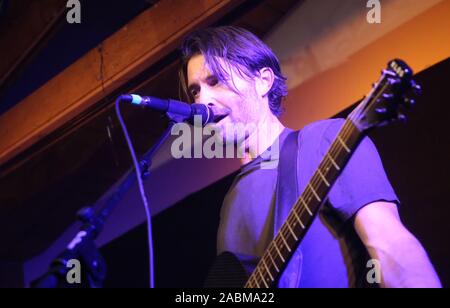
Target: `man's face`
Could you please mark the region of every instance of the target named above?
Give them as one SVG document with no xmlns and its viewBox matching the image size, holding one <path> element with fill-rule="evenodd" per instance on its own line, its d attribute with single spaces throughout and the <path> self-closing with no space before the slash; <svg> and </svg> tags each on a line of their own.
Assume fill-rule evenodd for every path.
<svg viewBox="0 0 450 308">
<path fill-rule="evenodd" d="M 188 90 L 194 99 L 196 103 L 199 103 L 212 106 L 220 110 L 228 112 L 228 116 L 217 123 L 216 127 L 226 142 L 240 143 L 243 140 L 235 140 L 234 134 L 226 133 L 230 126 L 241 124 L 248 127 L 253 124 L 256 126 L 263 110 L 262 107 L 264 103 L 261 97 L 258 97 L 255 87 L 255 83 L 254 79 L 243 78 L 236 69 L 223 64 L 230 78 L 229 84 L 236 87 L 235 91 L 218 81 L 217 77 L 213 75 L 207 66 L 203 55 L 199 54 L 192 57 L 189 61 L 187 67 Z"/>
</svg>

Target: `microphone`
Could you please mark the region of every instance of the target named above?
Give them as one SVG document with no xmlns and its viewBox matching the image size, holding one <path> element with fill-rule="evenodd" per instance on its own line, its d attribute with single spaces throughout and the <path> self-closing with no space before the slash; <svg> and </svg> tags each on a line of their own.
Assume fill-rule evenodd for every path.
<svg viewBox="0 0 450 308">
<path fill-rule="evenodd" d="M 226 117 L 229 113 L 217 109 L 213 107 L 198 103 L 190 104 L 176 100 L 155 98 L 156 97 L 142 96 L 134 94 L 125 94 L 120 97 L 121 101 L 129 102 L 135 105 L 139 105 L 145 107 L 164 112 L 173 120 L 180 122 L 186 121 L 194 125 L 194 116 L 200 116 L 202 127 L 210 123 L 215 123 Z"/>
</svg>

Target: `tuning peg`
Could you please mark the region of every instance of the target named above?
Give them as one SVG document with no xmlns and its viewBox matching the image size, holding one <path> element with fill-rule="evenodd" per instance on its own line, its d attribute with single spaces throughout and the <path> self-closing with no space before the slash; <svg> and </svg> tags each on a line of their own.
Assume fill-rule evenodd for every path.
<svg viewBox="0 0 450 308">
<path fill-rule="evenodd" d="M 398 84 L 402 82 L 398 79 L 396 78 L 389 78 L 388 83 L 389 81 L 389 85 L 393 86 Z"/>
<path fill-rule="evenodd" d="M 387 100 L 391 100 L 394 96 L 395 95 L 391 94 L 386 93 L 382 95 L 383 98 Z"/>
<path fill-rule="evenodd" d="M 407 118 L 406 117 L 404 114 L 400 113 L 399 113 L 397 117 L 398 120 L 405 123 Z"/>
<path fill-rule="evenodd" d="M 410 108 L 412 108 L 416 103 L 417 102 L 413 99 L 406 97 L 404 99 L 404 103 L 405 107 Z"/>
<path fill-rule="evenodd" d="M 411 80 L 411 83 L 412 89 L 414 93 L 414 94 L 418 95 L 422 93 L 422 89 L 420 85 L 418 84 L 413 80 Z"/>
<path fill-rule="evenodd" d="M 387 109 L 384 107 L 377 107 L 376 109 L 375 107 L 375 112 L 380 115 L 386 114 L 387 113 Z"/>
</svg>

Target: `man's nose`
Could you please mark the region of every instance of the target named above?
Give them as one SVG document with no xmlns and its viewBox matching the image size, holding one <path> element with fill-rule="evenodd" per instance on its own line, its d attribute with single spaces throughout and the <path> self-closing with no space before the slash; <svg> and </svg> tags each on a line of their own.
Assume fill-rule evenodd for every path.
<svg viewBox="0 0 450 308">
<path fill-rule="evenodd" d="M 215 105 L 214 101 L 215 102 L 213 93 L 207 89 L 202 89 L 198 96 L 196 100 L 196 103 L 202 104 L 210 106 L 214 106 Z"/>
<path fill-rule="evenodd" d="M 202 104 L 208 106 L 211 111 L 213 112 L 214 116 L 220 119 L 221 118 L 230 114 L 230 110 L 225 108 L 219 104 L 217 104 L 215 99 L 213 93 L 201 93 L 197 98 L 196 103 Z"/>
</svg>

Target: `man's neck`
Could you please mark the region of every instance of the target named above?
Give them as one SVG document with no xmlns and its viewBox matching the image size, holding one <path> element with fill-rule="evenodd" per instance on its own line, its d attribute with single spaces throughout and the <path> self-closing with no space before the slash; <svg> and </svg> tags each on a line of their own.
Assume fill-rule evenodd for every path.
<svg viewBox="0 0 450 308">
<path fill-rule="evenodd" d="M 244 156 L 241 160 L 241 164 L 243 165 L 251 161 L 260 155 L 265 151 L 272 145 L 282 132 L 285 128 L 281 122 L 270 112 L 270 114 L 262 119 L 257 125 L 257 129 L 241 144 L 240 153 L 244 151 Z M 245 147 L 245 151 L 242 148 Z"/>
</svg>

